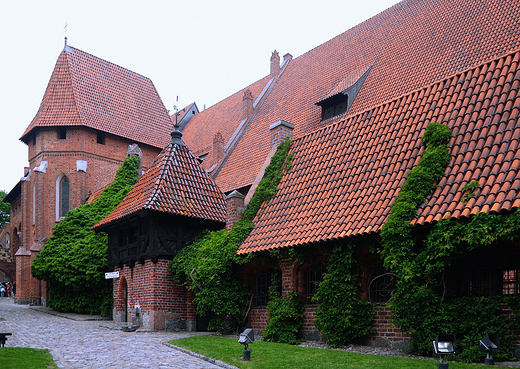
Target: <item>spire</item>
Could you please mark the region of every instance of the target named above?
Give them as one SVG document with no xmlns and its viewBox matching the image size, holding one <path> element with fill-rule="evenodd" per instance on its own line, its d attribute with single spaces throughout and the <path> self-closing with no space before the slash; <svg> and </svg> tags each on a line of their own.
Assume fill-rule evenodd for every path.
<svg viewBox="0 0 520 369">
<path fill-rule="evenodd" d="M 177 144 L 181 146 L 184 146 L 184 144 L 182 140 L 182 134 L 179 129 L 179 125 L 175 123 L 175 127 L 174 131 L 171 132 L 171 139 L 170 143 L 173 144 Z"/>
</svg>

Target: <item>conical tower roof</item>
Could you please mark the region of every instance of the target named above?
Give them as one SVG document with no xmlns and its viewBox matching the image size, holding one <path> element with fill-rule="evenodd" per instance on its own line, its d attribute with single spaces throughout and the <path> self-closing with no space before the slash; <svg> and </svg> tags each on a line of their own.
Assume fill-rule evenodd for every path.
<svg viewBox="0 0 520 369">
<path fill-rule="evenodd" d="M 109 224 L 137 213 L 144 210 L 155 211 L 225 223 L 226 207 L 224 195 L 204 169 L 200 167 L 198 160 L 182 142 L 182 133 L 176 129 L 171 135 L 171 140 L 164 150 L 160 153 L 155 162 L 141 178 L 114 211 L 93 228 L 103 228 Z"/>
</svg>

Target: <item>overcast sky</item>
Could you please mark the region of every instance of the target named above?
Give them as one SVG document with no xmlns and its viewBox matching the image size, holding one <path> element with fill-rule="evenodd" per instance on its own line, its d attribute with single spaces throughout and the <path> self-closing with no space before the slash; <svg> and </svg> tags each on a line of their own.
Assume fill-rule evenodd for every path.
<svg viewBox="0 0 520 369">
<path fill-rule="evenodd" d="M 91 0 L 85 1 L 67 0 L 0 0 L 0 190 L 10 191 L 23 175 L 23 167 L 28 166 L 27 147 L 18 140 L 37 112 L 53 69 L 67 37 L 69 45 L 148 77 L 152 80 L 167 109 L 173 110 L 174 104 L 183 107 L 195 101 L 200 110 L 216 103 L 240 89 L 269 74 L 271 52 L 276 49 L 281 57 L 288 52 L 295 58 L 395 4 L 398 0 L 261 0 L 257 1 L 241 0 Z"/>
</svg>

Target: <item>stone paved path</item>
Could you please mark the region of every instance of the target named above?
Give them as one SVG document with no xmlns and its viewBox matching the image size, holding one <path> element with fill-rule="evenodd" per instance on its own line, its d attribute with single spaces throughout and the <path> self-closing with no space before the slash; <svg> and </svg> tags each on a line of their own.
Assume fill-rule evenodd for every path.
<svg viewBox="0 0 520 369">
<path fill-rule="evenodd" d="M 0 331 L 13 333 L 8 339 L 5 346 L 28 347 L 49 350 L 59 368 L 152 368 L 156 369 L 171 368 L 202 369 L 219 367 L 203 360 L 174 349 L 163 344 L 169 340 L 191 336 L 205 333 L 199 332 L 125 332 L 111 328 L 115 328 L 111 321 L 93 320 L 75 320 L 83 317 L 71 315 L 69 320 L 63 316 L 51 315 L 29 306 L 14 304 L 12 299 L 0 298 L 0 316 L 5 320 L 0 320 Z"/>
</svg>

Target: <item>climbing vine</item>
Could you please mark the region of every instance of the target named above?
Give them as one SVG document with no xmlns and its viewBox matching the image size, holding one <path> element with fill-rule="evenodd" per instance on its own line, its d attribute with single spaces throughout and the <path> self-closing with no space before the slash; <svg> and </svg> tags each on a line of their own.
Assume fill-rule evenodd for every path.
<svg viewBox="0 0 520 369">
<path fill-rule="evenodd" d="M 369 302 L 359 299 L 359 284 L 357 277 L 356 259 L 354 255 L 355 244 L 349 243 L 338 243 L 333 247 L 323 280 L 319 285 L 314 300 L 320 304 L 316 309 L 316 325 L 327 337 L 327 343 L 332 346 L 339 346 L 347 344 L 360 337 L 372 332 L 373 309 Z"/>
<path fill-rule="evenodd" d="M 54 226 L 52 235 L 41 251 L 35 258 L 30 270 L 34 277 L 48 282 L 50 295 L 49 306 L 58 311 L 112 315 L 112 282 L 103 278 L 107 263 L 107 233 L 96 233 L 91 228 L 114 210 L 138 180 L 138 172 L 140 161 L 139 156 L 133 156 L 125 159 L 121 167 L 117 172 L 114 180 L 101 194 L 95 201 L 88 203 L 68 212 L 65 218 Z"/>
<path fill-rule="evenodd" d="M 468 219 L 443 219 L 433 226 L 428 235 L 421 237 L 414 233 L 410 224 L 420 205 L 435 188 L 434 183 L 442 177 L 450 159 L 448 148 L 450 133 L 447 127 L 432 122 L 427 128 L 423 141 L 426 149 L 417 167 L 411 170 L 392 207 L 392 211 L 381 232 L 382 242 L 381 254 L 386 267 L 401 277 L 397 284 L 397 290 L 390 302 L 392 309 L 392 318 L 395 324 L 412 335 L 411 352 L 419 354 L 432 354 L 432 342 L 439 333 L 455 333 L 457 337 L 457 358 L 466 361 L 481 361 L 485 355 L 479 351 L 478 343 L 484 334 L 490 332 L 498 332 L 503 346 L 494 356 L 499 359 L 510 358 L 513 352 L 511 344 L 514 334 L 519 328 L 520 301 L 518 297 L 477 297 L 453 298 L 446 293 L 445 274 L 447 269 L 456 260 L 479 248 L 492 246 L 502 241 L 517 239 L 520 231 L 520 210 L 506 215 L 480 213 Z M 461 200 L 464 204 L 475 195 L 474 191 L 479 188 L 478 181 L 473 180 L 462 190 L 468 194 Z M 504 316 L 501 309 L 505 305 L 512 309 L 515 315 L 511 318 Z"/>
<path fill-rule="evenodd" d="M 254 227 L 254 220 L 256 216 L 260 217 L 263 209 L 277 190 L 278 185 L 284 173 L 290 169 L 292 154 L 288 154 L 292 143 L 288 137 L 278 148 L 264 174 L 241 219 L 237 222 L 228 234 L 225 229 L 203 234 L 192 243 L 179 252 L 170 265 L 169 269 L 174 273 L 176 280 L 182 283 L 195 293 L 194 303 L 198 314 L 211 318 L 210 329 L 220 330 L 231 329 L 238 329 L 244 322 L 247 313 L 250 297 L 247 288 L 238 275 L 238 266 L 250 260 L 253 256 L 243 257 L 237 255 L 238 248 Z"/>
</svg>

